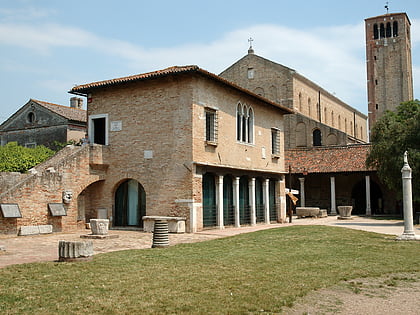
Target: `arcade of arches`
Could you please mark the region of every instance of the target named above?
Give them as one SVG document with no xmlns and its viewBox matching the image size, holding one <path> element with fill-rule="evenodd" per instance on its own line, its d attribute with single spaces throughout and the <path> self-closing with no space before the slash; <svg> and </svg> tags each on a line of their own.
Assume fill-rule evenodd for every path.
<svg viewBox="0 0 420 315">
<path fill-rule="evenodd" d="M 229 226 L 254 225 L 258 223 L 264 223 L 268 224 L 273 221 L 277 222 L 281 221 L 281 198 L 276 198 L 279 194 L 279 189 L 283 186 L 284 181 L 272 178 L 254 177 L 248 176 L 216 175 L 215 173 L 207 172 L 202 177 L 202 192 L 203 226 L 204 228 Z"/>
</svg>

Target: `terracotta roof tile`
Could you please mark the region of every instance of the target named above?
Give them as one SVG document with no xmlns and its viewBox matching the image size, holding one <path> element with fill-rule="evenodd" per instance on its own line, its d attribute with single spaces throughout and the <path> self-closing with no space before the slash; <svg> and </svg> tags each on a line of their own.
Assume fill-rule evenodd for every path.
<svg viewBox="0 0 420 315">
<path fill-rule="evenodd" d="M 290 164 L 291 166 L 292 173 L 301 173 L 305 172 L 312 173 L 328 173 L 351 172 L 373 171 L 373 169 L 368 169 L 365 164 L 365 162 L 371 146 L 364 144 L 358 145 L 339 146 L 327 147 L 301 148 L 286 150 L 285 153 L 285 166 L 287 170 Z"/>
<path fill-rule="evenodd" d="M 215 74 L 209 72 L 194 65 L 189 65 L 187 66 L 174 66 L 161 70 L 140 74 L 118 78 L 79 85 L 72 88 L 69 92 L 78 95 L 84 95 L 93 89 L 97 88 L 106 87 L 132 82 L 152 79 L 172 75 L 176 75 L 184 73 L 197 73 L 217 81 L 221 83 L 243 92 L 266 103 L 268 103 L 280 109 L 287 114 L 295 113 L 290 109 L 267 99 L 237 85 Z"/>
<path fill-rule="evenodd" d="M 55 104 L 43 101 L 32 99 L 30 100 L 44 107 L 61 116 L 70 120 L 82 122 L 87 122 L 87 114 L 86 110 Z"/>
</svg>

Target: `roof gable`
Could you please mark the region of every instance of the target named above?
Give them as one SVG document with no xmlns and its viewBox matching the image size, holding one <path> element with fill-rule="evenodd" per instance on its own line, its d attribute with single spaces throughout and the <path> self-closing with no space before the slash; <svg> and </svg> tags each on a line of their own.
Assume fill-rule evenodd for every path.
<svg viewBox="0 0 420 315">
<path fill-rule="evenodd" d="M 30 99 L 27 103 L 0 125 L 0 131 L 27 129 L 53 125 L 62 125 L 71 122 L 82 124 L 86 124 L 87 118 L 85 110 L 73 108 L 46 102 Z M 34 122 L 29 121 L 29 114 L 34 112 Z"/>
<path fill-rule="evenodd" d="M 293 113 L 293 111 L 281 105 L 256 94 L 246 89 L 219 76 L 202 69 L 195 65 L 191 65 L 189 66 L 174 66 L 162 70 L 124 77 L 108 80 L 94 82 L 73 87 L 69 92 L 70 93 L 78 95 L 86 95 L 94 89 L 103 88 L 109 88 L 111 87 L 140 81 L 157 79 L 169 76 L 175 76 L 185 74 L 196 74 L 219 83 L 223 85 L 246 94 L 249 96 L 267 104 L 275 107 L 281 110 L 285 114 Z"/>
</svg>

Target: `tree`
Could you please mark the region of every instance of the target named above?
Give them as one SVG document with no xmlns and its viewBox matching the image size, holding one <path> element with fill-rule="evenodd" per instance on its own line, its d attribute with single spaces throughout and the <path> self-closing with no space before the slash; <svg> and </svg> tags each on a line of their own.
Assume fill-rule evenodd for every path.
<svg viewBox="0 0 420 315">
<path fill-rule="evenodd" d="M 408 153 L 409 163 L 412 169 L 413 179 L 413 200 L 419 202 L 420 200 L 420 135 L 420 100 L 405 102 L 398 106 L 395 112 L 388 111 L 377 121 L 373 127 L 371 135 L 372 148 L 369 154 L 366 162 L 368 166 L 376 168 L 380 179 L 390 189 L 397 192 L 399 199 L 402 199 L 402 188 L 401 169 L 403 165 L 403 155 L 406 150 Z"/>
<path fill-rule="evenodd" d="M 34 148 L 28 148 L 20 146 L 15 142 L 10 142 L 4 146 L 0 146 L 0 172 L 19 172 L 23 173 L 35 166 L 41 163 L 56 153 L 52 150 L 47 148 L 41 145 Z"/>
</svg>

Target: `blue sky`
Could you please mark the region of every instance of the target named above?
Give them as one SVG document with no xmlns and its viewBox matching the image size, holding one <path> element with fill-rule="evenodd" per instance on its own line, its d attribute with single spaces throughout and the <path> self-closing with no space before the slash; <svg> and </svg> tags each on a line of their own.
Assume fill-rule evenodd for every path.
<svg viewBox="0 0 420 315">
<path fill-rule="evenodd" d="M 195 65 L 217 74 L 247 54 L 249 36 L 254 39 L 253 46 L 256 54 L 296 70 L 363 113 L 367 113 L 364 18 L 385 14 L 385 1 L 375 0 L 331 1 L 235 0 L 223 1 L 171 0 L 81 0 L 64 1 L 56 0 L 0 0 L 0 124 L 32 98 L 68 106 L 71 95 L 66 92 L 74 85 L 152 71 L 175 65 Z M 411 20 L 414 87 L 414 98 L 420 98 L 420 2 L 416 0 L 389 1 L 390 12 L 406 12 Z"/>
</svg>

